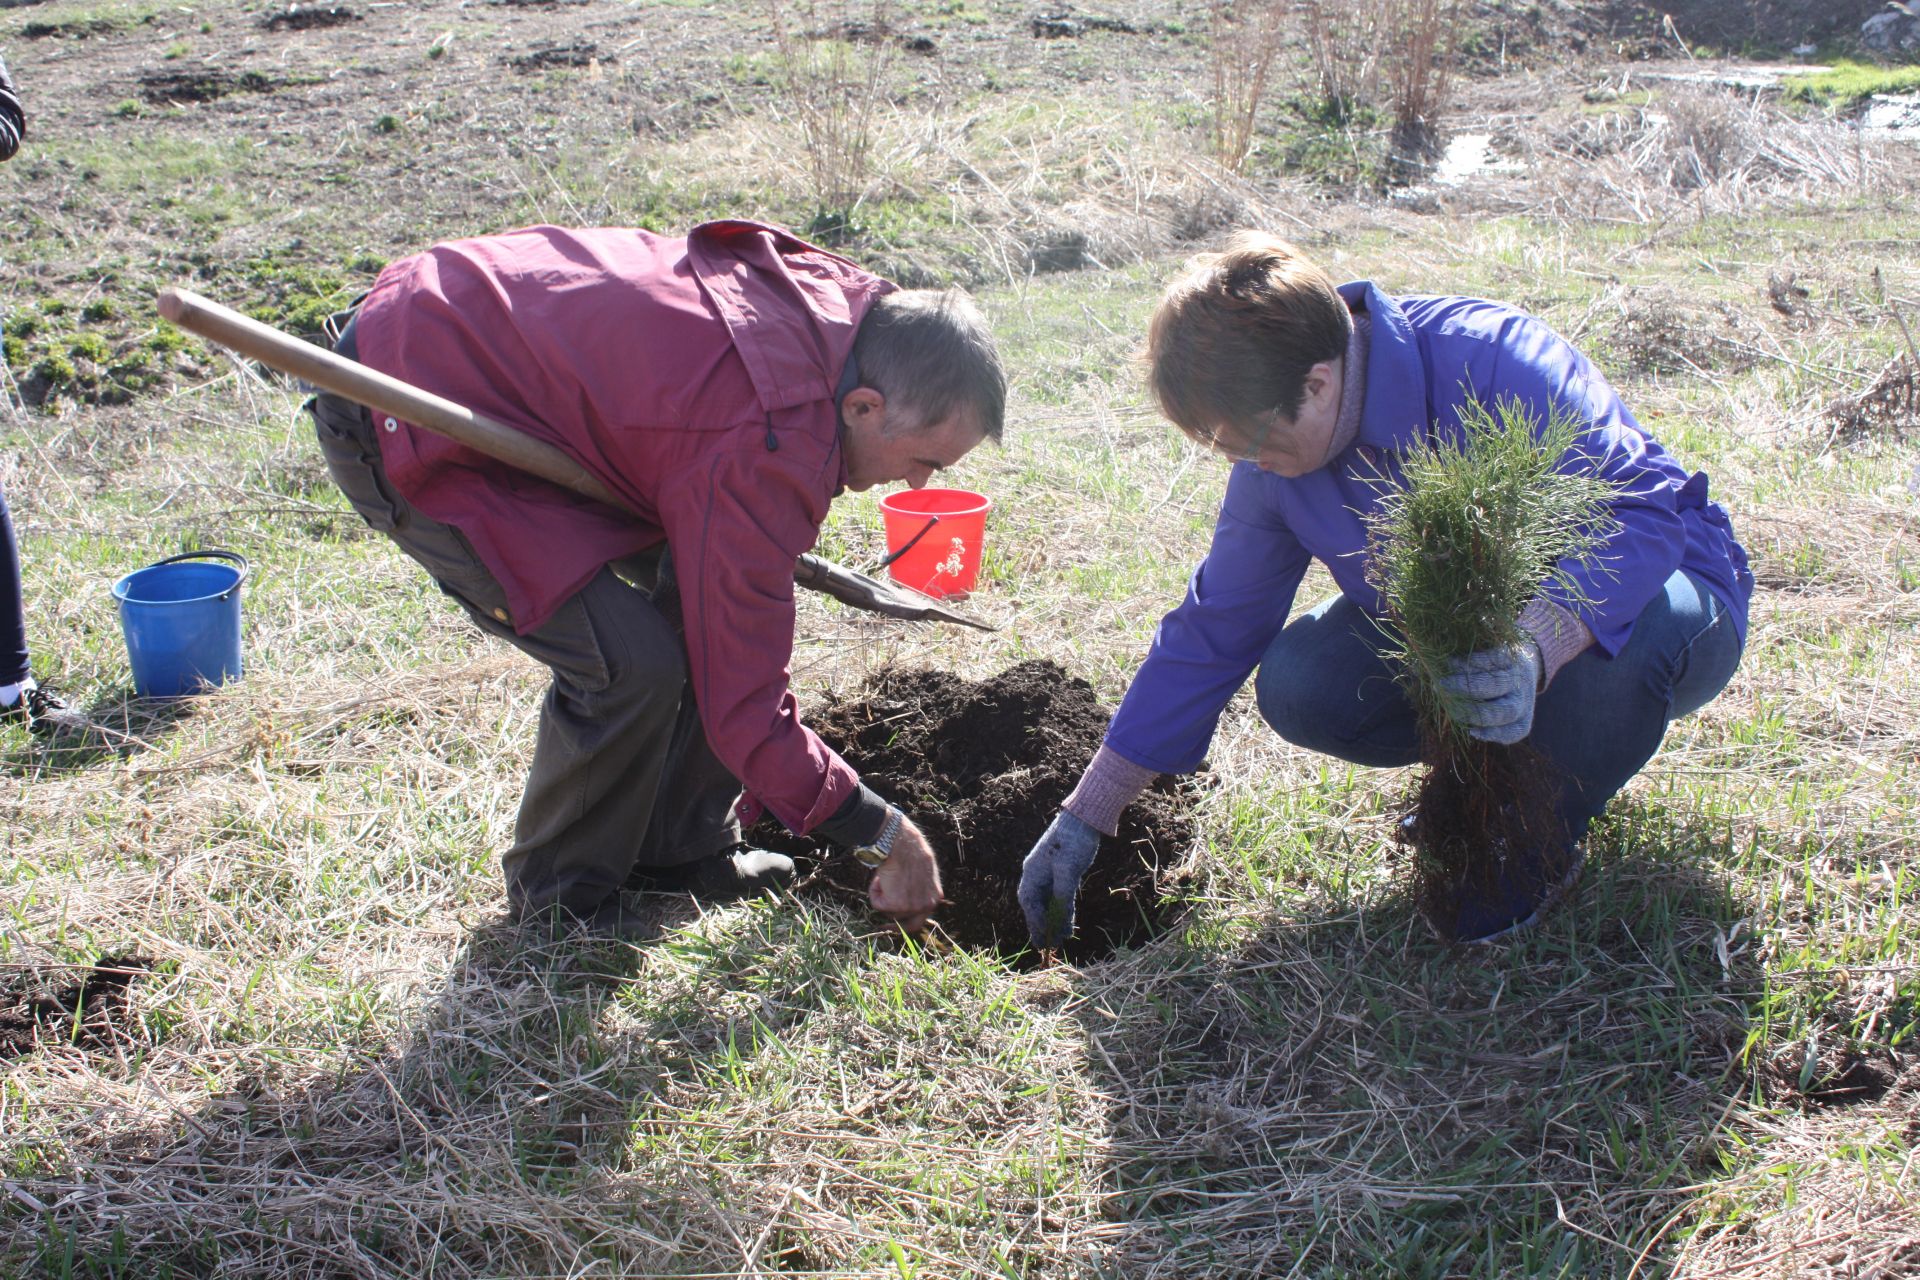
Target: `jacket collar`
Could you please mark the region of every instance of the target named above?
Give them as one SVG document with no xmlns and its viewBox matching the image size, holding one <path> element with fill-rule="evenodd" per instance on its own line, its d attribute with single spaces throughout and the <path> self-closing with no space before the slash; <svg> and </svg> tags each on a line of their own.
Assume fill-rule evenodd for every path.
<svg viewBox="0 0 1920 1280">
<path fill-rule="evenodd" d="M 773 226 L 742 220 L 702 223 L 687 234 L 689 266 L 726 324 L 734 346 L 745 365 L 763 409 L 769 414 L 812 402 L 834 400 L 835 385 L 850 353 L 859 324 L 874 300 L 897 287 L 844 259 Z"/>
<path fill-rule="evenodd" d="M 1382 292 L 1368 280 L 1338 285 L 1338 293 L 1351 309 L 1366 312 L 1371 321 L 1362 420 L 1355 444 L 1399 452 L 1423 440 L 1429 427 L 1425 364 L 1409 321 L 1396 300 Z"/>
</svg>

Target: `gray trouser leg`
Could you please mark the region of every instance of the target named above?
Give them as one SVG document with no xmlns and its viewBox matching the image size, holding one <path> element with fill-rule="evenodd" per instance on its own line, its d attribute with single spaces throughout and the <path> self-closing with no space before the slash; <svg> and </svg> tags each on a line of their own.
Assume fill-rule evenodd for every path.
<svg viewBox="0 0 1920 1280">
<path fill-rule="evenodd" d="M 543 701 L 534 754 L 517 820 L 515 842 L 503 857 L 509 899 L 517 915 L 557 906 L 584 917 L 619 890 L 636 866 L 673 866 L 718 852 L 740 838 L 733 810 L 741 788 L 709 749 L 692 696 L 665 548 L 620 562 L 629 582 L 606 567 L 535 631 L 519 636 L 508 623 L 504 592 L 459 531 L 423 516 L 392 491 L 383 472 L 372 421 L 361 406 L 324 394 L 312 403 L 320 444 L 335 481 L 364 518 L 416 560 L 484 631 L 508 641 L 550 668 L 553 681 Z"/>
</svg>

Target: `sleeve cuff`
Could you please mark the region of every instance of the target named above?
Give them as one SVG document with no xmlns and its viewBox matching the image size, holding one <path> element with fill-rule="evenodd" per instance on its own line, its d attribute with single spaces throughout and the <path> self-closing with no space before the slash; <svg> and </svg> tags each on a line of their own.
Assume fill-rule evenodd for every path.
<svg viewBox="0 0 1920 1280">
<path fill-rule="evenodd" d="M 1103 743 L 1083 774 L 1077 786 L 1061 806 L 1085 823 L 1109 836 L 1117 835 L 1120 815 L 1155 779 L 1157 772 L 1128 760 Z"/>
<path fill-rule="evenodd" d="M 852 848 L 871 843 L 878 838 L 886 823 L 891 806 L 864 783 L 860 783 L 832 816 L 816 824 L 812 833 L 843 847 Z"/>
<path fill-rule="evenodd" d="M 1534 597 L 1522 611 L 1518 620 L 1520 627 L 1534 639 L 1540 652 L 1542 663 L 1541 690 L 1545 689 L 1565 665 L 1594 643 L 1594 633 L 1577 615 L 1545 597 Z"/>
</svg>

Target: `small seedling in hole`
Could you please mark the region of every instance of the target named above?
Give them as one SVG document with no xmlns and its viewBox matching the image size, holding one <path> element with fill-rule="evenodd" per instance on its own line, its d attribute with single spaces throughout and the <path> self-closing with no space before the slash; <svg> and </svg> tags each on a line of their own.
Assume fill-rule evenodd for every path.
<svg viewBox="0 0 1920 1280">
<path fill-rule="evenodd" d="M 375 132 L 385 134 L 397 132 L 401 127 L 401 123 L 397 116 L 390 114 L 383 114 L 376 119 L 373 126 Z"/>
</svg>

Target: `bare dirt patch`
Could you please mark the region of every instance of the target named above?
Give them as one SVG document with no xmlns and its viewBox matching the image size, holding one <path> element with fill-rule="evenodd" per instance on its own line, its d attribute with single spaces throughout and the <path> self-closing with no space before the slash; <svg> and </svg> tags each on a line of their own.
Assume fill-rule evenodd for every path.
<svg viewBox="0 0 1920 1280">
<path fill-rule="evenodd" d="M 1027 947 L 1026 927 L 1015 896 L 1023 859 L 1059 808 L 1104 736 L 1110 715 L 1088 684 L 1047 661 L 1028 661 L 977 684 L 939 670 L 883 671 L 856 697 L 837 699 L 807 713 L 808 724 L 857 768 L 869 786 L 913 816 L 937 852 L 949 905 L 936 918 L 941 931 L 958 945 L 1014 953 Z M 1117 836 L 1106 838 L 1080 893 L 1075 940 L 1065 949 L 1068 959 L 1091 960 L 1155 935 L 1164 925 L 1163 874 L 1193 841 L 1192 788 L 1164 778 L 1128 810 Z M 866 873 L 846 854 L 829 854 L 812 842 L 793 838 L 768 821 L 751 834 L 756 843 L 825 859 L 807 885 L 857 906 L 865 906 Z"/>
<path fill-rule="evenodd" d="M 21 1057 L 48 1043 L 73 1043 L 89 1050 L 103 1049 L 133 1038 L 126 1025 L 131 1015 L 126 999 L 131 985 L 151 971 L 151 961 L 139 956 L 105 957 L 91 968 L 77 971 L 69 969 L 45 970 L 30 969 L 0 976 L 0 1062 Z"/>
<path fill-rule="evenodd" d="M 1905 1069 L 1896 1054 L 1884 1049 L 1848 1050 L 1828 1046 L 1809 1061 L 1798 1054 L 1782 1054 L 1763 1064 L 1758 1075 L 1765 1096 L 1778 1104 L 1803 1108 L 1828 1108 L 1860 1106 L 1881 1102 L 1891 1093 L 1920 1084 L 1920 1073 Z"/>
</svg>

